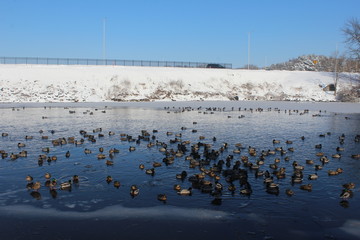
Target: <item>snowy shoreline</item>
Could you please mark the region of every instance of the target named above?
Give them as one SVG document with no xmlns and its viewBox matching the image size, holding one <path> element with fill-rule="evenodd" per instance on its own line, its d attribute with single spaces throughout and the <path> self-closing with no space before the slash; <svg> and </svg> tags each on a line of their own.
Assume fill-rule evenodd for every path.
<svg viewBox="0 0 360 240">
<path fill-rule="evenodd" d="M 179 68 L 163 67 L 105 66 L 61 65 L 34 65 L 12 64 L 0 64 L 0 101 L 1 105 L 33 103 L 54 104 L 59 103 L 73 104 L 99 103 L 120 105 L 133 104 L 159 103 L 168 101 L 173 103 L 190 101 L 190 102 L 227 101 L 233 102 L 237 106 L 244 103 L 253 101 L 258 102 L 264 101 L 275 102 L 279 101 L 312 103 L 313 102 L 335 102 L 336 99 L 333 92 L 326 92 L 322 88 L 334 82 L 333 73 L 321 72 L 249 70 L 228 69 Z M 345 78 L 339 80 L 338 91 L 353 86 L 352 77 Z"/>
</svg>

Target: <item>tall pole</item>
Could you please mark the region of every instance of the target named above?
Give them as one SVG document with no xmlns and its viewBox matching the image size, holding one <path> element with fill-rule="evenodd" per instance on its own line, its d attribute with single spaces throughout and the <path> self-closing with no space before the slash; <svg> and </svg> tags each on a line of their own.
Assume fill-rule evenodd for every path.
<svg viewBox="0 0 360 240">
<path fill-rule="evenodd" d="M 104 18 L 103 21 L 103 37 L 102 42 L 103 42 L 102 46 L 103 44 L 102 48 L 103 48 L 102 50 L 103 60 L 107 59 L 106 58 L 106 18 Z"/>
<path fill-rule="evenodd" d="M 250 31 L 248 34 L 248 71 L 250 68 Z"/>
<path fill-rule="evenodd" d="M 265 62 L 264 69 L 268 68 L 267 67 L 267 56 L 265 56 Z"/>
<path fill-rule="evenodd" d="M 335 79 L 334 83 L 335 87 L 334 95 L 336 96 L 337 87 L 338 79 L 337 67 L 338 63 L 338 44 L 336 44 L 335 60 L 335 70 L 334 68 L 335 74 Z"/>
</svg>

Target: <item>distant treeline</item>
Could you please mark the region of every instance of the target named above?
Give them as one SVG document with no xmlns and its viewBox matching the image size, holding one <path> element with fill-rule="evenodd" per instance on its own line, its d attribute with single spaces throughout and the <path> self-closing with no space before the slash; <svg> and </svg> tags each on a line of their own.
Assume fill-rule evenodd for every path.
<svg viewBox="0 0 360 240">
<path fill-rule="evenodd" d="M 338 72 L 360 72 L 360 61 L 343 57 L 330 57 L 319 55 L 305 55 L 288 61 L 283 63 L 274 64 L 268 67 L 269 70 L 278 70 L 301 71 L 309 71 L 330 72 L 334 72 L 335 70 Z"/>
</svg>

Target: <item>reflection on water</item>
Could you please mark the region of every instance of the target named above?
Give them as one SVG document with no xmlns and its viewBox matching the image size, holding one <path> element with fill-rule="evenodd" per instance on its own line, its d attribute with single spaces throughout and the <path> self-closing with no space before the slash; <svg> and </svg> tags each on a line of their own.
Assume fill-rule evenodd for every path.
<svg viewBox="0 0 360 240">
<path fill-rule="evenodd" d="M 283 229 L 300 229 L 311 232 L 337 227 L 355 236 L 351 226 L 359 220 L 359 180 L 360 160 L 350 156 L 360 153 L 360 143 L 355 141 L 356 135 L 360 133 L 360 114 L 338 114 L 314 111 L 291 111 L 284 109 L 265 109 L 261 111 L 236 107 L 223 109 L 184 109 L 129 108 L 113 106 L 99 109 L 91 108 L 5 108 L 1 109 L 0 131 L 9 135 L 0 138 L 0 149 L 7 153 L 0 165 L 0 214 L 13 214 L 21 216 L 37 215 L 69 217 L 102 218 L 115 215 L 122 219 L 131 217 L 140 218 L 145 216 L 181 218 L 185 217 L 217 220 L 229 216 L 235 222 L 241 219 L 263 223 L 263 228 L 274 236 Z M 240 169 L 248 178 L 234 178 L 232 182 L 236 190 L 230 192 L 231 178 L 227 177 L 236 164 L 240 160 Z M 351 182 L 355 183 L 351 198 L 341 200 L 340 195 L 344 189 L 342 185 Z M 254 175 L 260 171 L 269 171 L 276 190 L 270 189 L 264 183 L 265 177 Z M 34 182 L 39 181 L 42 185 L 40 190 L 26 189 L 26 175 L 31 175 Z M 301 183 L 294 183 L 294 162 L 303 167 Z M 64 190 L 60 190 L 60 184 L 71 180 L 74 175 L 79 175 L 79 182 Z M 176 183 L 184 189 L 192 188 L 192 196 L 182 196 L 173 189 Z M 186 159 L 197 142 L 199 159 L 192 160 Z M 173 156 L 179 149 L 178 145 L 187 141 L 185 155 Z M 45 173 L 51 173 L 51 178 L 56 179 L 56 186 L 49 187 L 50 179 L 46 184 Z M 145 174 L 146 169 L 152 169 L 154 161 L 161 163 L 161 167 L 154 167 L 155 175 Z M 139 195 L 132 197 L 129 190 L 133 184 L 139 188 Z M 25 150 L 28 156 L 11 159 L 10 155 Z M 65 138 L 67 143 L 54 147 L 52 140 Z M 328 170 L 344 169 L 342 173 L 329 177 Z M 204 178 L 194 183 L 187 180 L 197 174 Z M 329 163 L 321 164 L 319 151 L 329 159 Z M 73 137 L 77 141 L 84 139 L 83 144 L 69 143 L 68 137 Z M 312 184 L 312 191 L 301 190 L 300 185 Z M 157 199 L 158 194 L 167 194 L 166 203 Z M 175 177 L 185 170 L 188 176 L 181 180 Z M 277 149 L 276 153 L 261 157 L 261 153 Z M 94 136 L 94 140 L 80 133 L 81 129 Z M 210 153 L 207 160 L 204 153 L 213 151 L 220 153 L 214 157 Z M 223 189 L 215 190 L 216 176 Z M 97 159 L 102 147 L 106 159 Z M 318 180 L 309 180 L 308 176 L 317 173 Z M 286 188 L 293 190 L 294 195 L 290 197 L 285 192 Z M 41 165 L 38 157 L 42 154 L 47 155 Z M 240 190 L 248 189 L 250 185 L 250 194 L 241 194 Z M 106 176 L 112 176 L 113 182 L 106 183 Z M 316 171 L 314 165 L 321 165 L 324 169 Z M 120 188 L 113 187 L 114 181 L 119 181 Z M 119 153 L 108 153 L 113 148 L 118 149 Z M 250 147 L 256 149 L 256 155 L 249 151 Z M 161 150 L 164 146 L 167 150 L 168 156 Z M 315 164 L 307 164 L 306 160 L 313 160 Z M 145 170 L 139 169 L 139 164 L 144 164 Z M 24 143 L 25 147 L 18 148 L 18 143 Z M 331 157 L 335 154 L 341 154 L 340 158 Z M 41 151 L 49 146 L 50 152 Z M 259 165 L 258 171 L 250 166 Z M 135 147 L 135 151 L 129 151 L 129 147 Z M 276 175 L 284 167 L 283 174 Z M 26 140 L 25 135 L 34 137 Z M 163 159 L 174 156 L 170 161 Z M 58 160 L 50 160 L 54 155 Z M 274 138 L 281 142 L 273 143 Z M 219 160 L 223 160 L 224 164 L 220 165 Z M 322 148 L 315 148 L 320 143 Z M 70 156 L 65 156 L 69 150 Z M 90 150 L 86 155 L 85 149 Z M 48 140 L 41 137 L 48 136 Z M 341 136 L 345 136 L 342 143 Z"/>
</svg>

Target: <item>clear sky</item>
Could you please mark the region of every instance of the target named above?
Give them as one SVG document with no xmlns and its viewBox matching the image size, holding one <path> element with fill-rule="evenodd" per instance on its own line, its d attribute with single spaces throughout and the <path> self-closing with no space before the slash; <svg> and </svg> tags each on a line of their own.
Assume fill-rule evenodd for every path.
<svg viewBox="0 0 360 240">
<path fill-rule="evenodd" d="M 157 60 L 232 63 L 235 68 L 248 64 L 248 41 L 250 32 L 250 63 L 260 67 L 289 60 L 305 54 L 334 55 L 337 44 L 340 52 L 345 52 L 344 37 L 341 30 L 347 20 L 354 17 L 360 18 L 360 0 L 159 0 L 0 0 L 0 56 L 54 57 L 75 58 L 103 58 L 103 34 L 105 21 L 106 59 Z"/>
</svg>

